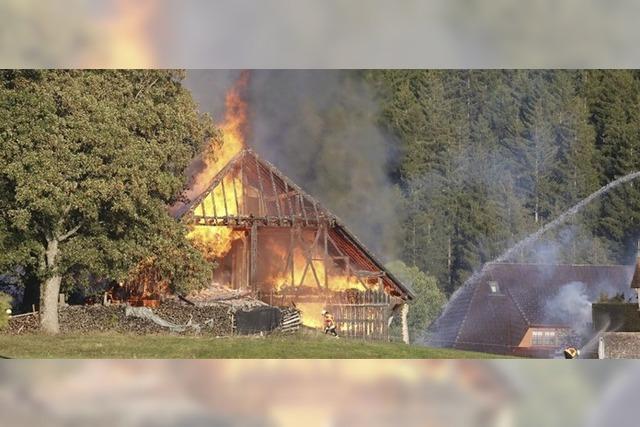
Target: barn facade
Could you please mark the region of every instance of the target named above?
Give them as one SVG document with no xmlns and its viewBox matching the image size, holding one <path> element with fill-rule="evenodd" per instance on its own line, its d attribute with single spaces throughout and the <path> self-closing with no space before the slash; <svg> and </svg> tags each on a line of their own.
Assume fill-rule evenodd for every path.
<svg viewBox="0 0 640 427">
<path fill-rule="evenodd" d="M 271 164 L 249 149 L 244 149 L 216 174 L 204 191 L 190 200 L 185 200 L 171 207 L 171 213 L 191 227 L 190 237 L 196 246 L 200 247 L 209 259 L 217 264 L 213 281 L 224 286 L 245 291 L 271 305 L 282 306 L 294 305 L 302 311 L 303 324 L 310 326 L 321 326 L 321 310 L 326 309 L 335 315 L 340 335 L 376 339 L 388 339 L 390 317 L 401 318 L 406 332 L 407 302 L 414 297 L 411 289 L 395 278 L 369 250 L 333 215 Z"/>
</svg>

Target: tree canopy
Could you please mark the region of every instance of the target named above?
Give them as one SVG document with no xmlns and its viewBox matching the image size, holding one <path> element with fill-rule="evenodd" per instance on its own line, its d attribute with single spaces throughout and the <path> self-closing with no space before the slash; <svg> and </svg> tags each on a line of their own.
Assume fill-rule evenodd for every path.
<svg viewBox="0 0 640 427">
<path fill-rule="evenodd" d="M 189 288 L 202 283 L 207 274 L 205 262 L 199 262 L 199 254 L 185 240 L 183 227 L 167 215 L 164 205 L 173 202 L 184 186 L 184 169 L 204 142 L 217 134 L 209 118 L 198 113 L 190 94 L 181 85 L 182 73 L 173 71 L 119 71 L 44 70 L 40 71 L 1 71 L 0 76 L 0 231 L 0 265 L 2 271 L 33 270 L 44 284 L 41 288 L 41 305 L 45 329 L 57 332 L 57 312 L 51 307 L 47 318 L 47 303 L 55 305 L 60 286 L 82 285 L 90 276 L 123 279 L 137 261 L 154 256 L 176 288 Z"/>
</svg>

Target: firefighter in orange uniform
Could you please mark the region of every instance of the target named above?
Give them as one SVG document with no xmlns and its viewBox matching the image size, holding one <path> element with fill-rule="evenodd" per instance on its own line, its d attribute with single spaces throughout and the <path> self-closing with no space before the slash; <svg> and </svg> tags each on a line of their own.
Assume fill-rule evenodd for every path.
<svg viewBox="0 0 640 427">
<path fill-rule="evenodd" d="M 579 357 L 580 353 L 580 351 L 573 347 L 569 347 L 565 349 L 564 352 L 565 359 L 575 359 Z"/>
<path fill-rule="evenodd" d="M 335 321 L 333 315 L 326 310 L 322 310 L 322 314 L 324 326 L 324 330 L 325 334 L 330 334 L 336 337 L 338 336 L 337 334 Z"/>
</svg>

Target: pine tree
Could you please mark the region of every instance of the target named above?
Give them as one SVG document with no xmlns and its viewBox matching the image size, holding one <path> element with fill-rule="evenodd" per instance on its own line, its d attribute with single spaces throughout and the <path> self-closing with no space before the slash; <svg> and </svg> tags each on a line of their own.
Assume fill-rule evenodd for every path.
<svg viewBox="0 0 640 427">
<path fill-rule="evenodd" d="M 640 92 L 640 84 L 632 71 L 599 71 L 591 75 L 585 91 L 588 95 L 592 122 L 596 130 L 596 145 L 600 167 L 600 184 L 603 185 L 634 171 L 640 170 Z M 597 230 L 598 234 L 610 242 L 611 249 L 618 259 L 622 260 L 626 254 L 632 251 L 638 237 L 638 225 L 640 221 L 640 191 L 637 183 L 630 183 L 609 193 L 602 201 Z"/>
</svg>

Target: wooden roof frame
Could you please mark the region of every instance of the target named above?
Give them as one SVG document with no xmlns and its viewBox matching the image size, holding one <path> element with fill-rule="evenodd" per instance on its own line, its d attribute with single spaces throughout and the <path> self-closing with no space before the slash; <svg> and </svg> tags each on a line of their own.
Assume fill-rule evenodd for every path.
<svg viewBox="0 0 640 427">
<path fill-rule="evenodd" d="M 210 182 L 201 193 L 189 201 L 183 202 L 171 210 L 174 217 L 188 223 L 202 223 L 194 220 L 196 216 L 194 211 L 216 187 L 221 184 L 228 173 L 236 168 L 243 168 L 243 162 L 254 160 L 259 181 L 261 179 L 262 169 L 269 174 L 269 179 L 273 194 L 272 196 L 277 200 L 279 196 L 276 191 L 276 178 L 283 184 L 285 188 L 293 191 L 292 197 L 298 198 L 298 209 L 289 206 L 288 214 L 283 213 L 284 208 L 280 205 L 280 201 L 276 202 L 277 212 L 272 215 L 243 215 L 240 211 L 233 215 L 228 215 L 205 218 L 205 224 L 216 226 L 239 226 L 250 227 L 255 223 L 264 226 L 278 226 L 291 227 L 297 224 L 302 226 L 313 227 L 324 224 L 343 239 L 353 246 L 381 272 L 385 275 L 396 289 L 403 299 L 410 300 L 415 299 L 415 293 L 411 288 L 403 283 L 387 270 L 380 260 L 350 231 L 339 218 L 325 208 L 317 201 L 271 163 L 259 157 L 253 150 L 246 148 L 237 154 L 212 178 Z M 262 187 L 266 184 L 261 180 L 259 185 Z"/>
</svg>

